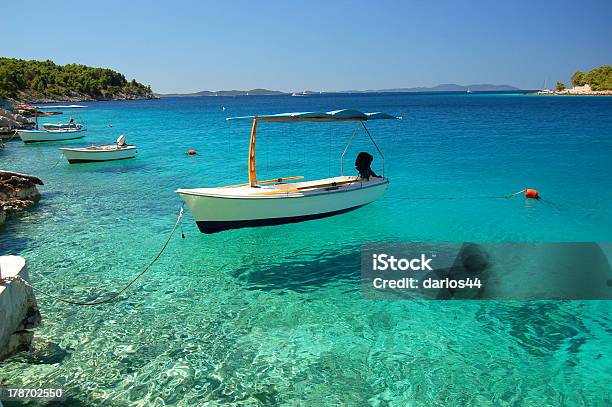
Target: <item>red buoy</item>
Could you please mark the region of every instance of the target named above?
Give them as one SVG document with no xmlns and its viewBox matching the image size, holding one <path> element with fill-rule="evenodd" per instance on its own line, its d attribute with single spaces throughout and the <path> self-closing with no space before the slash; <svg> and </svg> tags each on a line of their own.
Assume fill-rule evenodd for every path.
<svg viewBox="0 0 612 407">
<path fill-rule="evenodd" d="M 538 191 L 534 189 L 525 189 L 524 194 L 526 198 L 536 199 L 540 199 Z"/>
<path fill-rule="evenodd" d="M 187 151 L 187 154 L 190 155 L 196 155 L 196 150 L 191 149 Z"/>
</svg>

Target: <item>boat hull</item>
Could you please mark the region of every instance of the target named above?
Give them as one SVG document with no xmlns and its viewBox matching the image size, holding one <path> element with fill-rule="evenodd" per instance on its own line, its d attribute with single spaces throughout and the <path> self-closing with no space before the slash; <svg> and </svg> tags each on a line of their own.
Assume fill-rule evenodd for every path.
<svg viewBox="0 0 612 407">
<path fill-rule="evenodd" d="M 79 131 L 56 131 L 34 130 L 20 130 L 16 132 L 24 143 L 46 142 L 55 141 L 71 140 L 84 137 L 84 134 Z"/>
<path fill-rule="evenodd" d="M 381 197 L 386 191 L 388 184 L 388 180 L 377 180 L 373 182 L 366 182 L 344 189 L 333 189 L 301 194 L 284 194 L 272 196 L 246 197 L 225 197 L 205 195 L 193 191 L 198 190 L 181 190 L 177 191 L 190 210 L 201 232 L 209 234 L 228 230 L 248 227 L 269 226 L 313 220 L 345 213 L 365 205 Z"/>
<path fill-rule="evenodd" d="M 277 218 L 258 219 L 230 221 L 196 221 L 197 226 L 202 233 L 211 234 L 233 229 L 268 226 L 274 226 L 292 223 L 296 223 L 339 215 L 362 207 L 362 205 L 324 213 Z"/>
<path fill-rule="evenodd" d="M 70 164 L 81 163 L 102 162 L 128 159 L 135 158 L 138 150 L 134 147 L 129 147 L 125 148 L 112 150 L 97 150 L 79 149 L 63 148 L 61 149 L 65 157 Z"/>
</svg>

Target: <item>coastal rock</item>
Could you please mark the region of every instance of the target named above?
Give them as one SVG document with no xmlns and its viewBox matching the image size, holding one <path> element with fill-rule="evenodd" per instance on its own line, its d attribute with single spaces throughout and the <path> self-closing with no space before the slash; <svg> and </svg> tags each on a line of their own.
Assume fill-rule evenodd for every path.
<svg viewBox="0 0 612 407">
<path fill-rule="evenodd" d="M 14 129 L 32 128 L 36 124 L 24 116 L 22 111 L 11 112 L 11 111 L 4 109 L 0 109 L 0 127 L 2 133 L 12 133 Z"/>
<path fill-rule="evenodd" d="M 23 92 L 18 96 L 18 103 L 26 104 L 39 103 L 49 103 L 64 102 L 68 103 L 96 101 L 119 100 L 132 100 L 155 99 L 160 99 L 157 95 L 152 92 L 129 93 L 129 92 L 118 91 L 97 96 L 95 98 L 89 95 L 84 94 L 73 91 L 63 95 L 40 95 Z"/>
<path fill-rule="evenodd" d="M 38 178 L 24 174 L 6 171 L 0 171 L 0 226 L 7 218 L 16 217 L 31 207 L 40 200 L 41 196 L 36 185 L 43 185 L 42 181 Z"/>
<path fill-rule="evenodd" d="M 0 275 L 0 360 L 21 351 L 30 350 L 34 333 L 31 329 L 41 324 L 41 317 L 33 289 L 29 284 L 30 279 L 27 271 L 25 259 L 18 256 L 0 256 L 0 267 L 2 271 Z"/>
</svg>

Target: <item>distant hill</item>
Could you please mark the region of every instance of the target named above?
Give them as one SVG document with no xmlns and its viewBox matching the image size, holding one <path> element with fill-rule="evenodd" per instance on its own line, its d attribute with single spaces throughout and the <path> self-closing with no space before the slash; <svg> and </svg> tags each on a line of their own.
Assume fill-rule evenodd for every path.
<svg viewBox="0 0 612 407">
<path fill-rule="evenodd" d="M 394 88 L 390 89 L 368 90 L 349 90 L 337 92 L 321 92 L 323 94 L 346 93 L 382 93 L 387 92 L 391 93 L 396 92 L 467 92 L 469 89 L 471 92 L 512 91 L 516 91 L 521 89 L 508 85 L 480 84 L 465 85 L 449 84 L 442 84 L 432 87 Z M 200 96 L 236 96 L 289 95 L 290 93 L 265 89 L 253 89 L 248 91 L 234 90 L 205 91 L 183 94 L 157 94 L 161 97 L 177 97 Z M 305 95 L 319 94 L 320 92 L 306 91 L 298 93 Z"/>
<path fill-rule="evenodd" d="M 0 58 L 0 97 L 29 102 L 40 102 L 104 100 L 147 99 L 156 98 L 150 87 L 142 84 L 134 80 L 128 81 L 123 74 L 106 68 L 96 68 L 78 64 L 58 65 L 49 60 L 44 61 L 28 60 L 9 58 Z"/>
<path fill-rule="evenodd" d="M 181 94 L 158 94 L 158 96 L 165 97 L 179 97 L 202 96 L 259 96 L 282 95 L 287 94 L 284 92 L 257 88 L 259 89 L 243 90 L 230 90 L 208 91 L 202 91 L 193 93 Z"/>
<path fill-rule="evenodd" d="M 451 84 L 441 84 L 433 87 L 424 87 L 402 88 L 384 89 L 364 92 L 466 92 L 469 90 L 473 92 L 496 91 L 516 91 L 521 89 L 508 85 L 480 84 L 463 85 Z"/>
</svg>

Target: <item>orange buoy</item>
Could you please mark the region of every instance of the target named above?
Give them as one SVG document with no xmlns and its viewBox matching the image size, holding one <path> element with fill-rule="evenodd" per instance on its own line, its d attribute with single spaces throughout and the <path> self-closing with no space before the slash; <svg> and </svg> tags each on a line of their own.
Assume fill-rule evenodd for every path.
<svg viewBox="0 0 612 407">
<path fill-rule="evenodd" d="M 196 150 L 191 149 L 187 151 L 187 154 L 190 155 L 196 155 Z"/>
<path fill-rule="evenodd" d="M 525 189 L 524 194 L 526 198 L 537 199 L 541 198 L 540 197 L 538 191 L 534 189 Z"/>
</svg>

